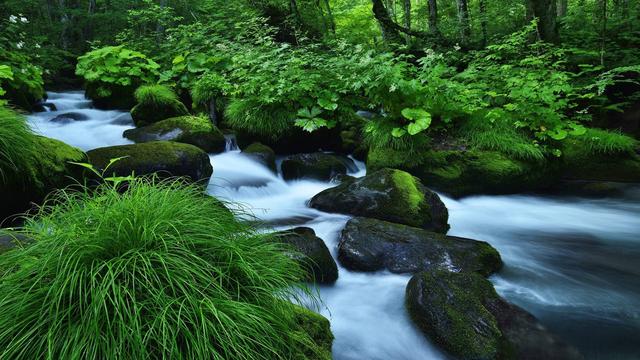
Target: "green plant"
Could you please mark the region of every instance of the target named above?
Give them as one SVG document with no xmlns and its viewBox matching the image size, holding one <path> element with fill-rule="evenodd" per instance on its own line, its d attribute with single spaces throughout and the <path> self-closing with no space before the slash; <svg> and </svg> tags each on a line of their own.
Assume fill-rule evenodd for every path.
<svg viewBox="0 0 640 360">
<path fill-rule="evenodd" d="M 593 128 L 589 128 L 584 135 L 576 138 L 581 144 L 585 151 L 593 155 L 617 155 L 633 153 L 635 149 L 639 146 L 638 141 L 630 137 L 619 132 Z"/>
<path fill-rule="evenodd" d="M 0 96 L 6 95 L 6 91 L 1 87 L 3 79 L 4 80 L 13 80 L 13 74 L 10 67 L 6 65 L 0 65 Z M 0 106 L 6 105 L 6 100 L 4 100 L 0 99 Z"/>
<path fill-rule="evenodd" d="M 276 139 L 287 133 L 293 125 L 295 117 L 295 110 L 288 105 L 284 104 L 263 104 L 257 100 L 251 99 L 235 99 L 231 99 L 225 111 L 225 121 L 231 126 L 242 130 Z"/>
<path fill-rule="evenodd" d="M 76 69 L 76 74 L 83 77 L 89 83 L 96 84 L 97 88 L 95 91 L 99 97 L 108 97 L 112 95 L 114 87 L 136 87 L 142 84 L 149 83 L 154 83 L 159 75 L 158 70 L 161 67 L 156 62 L 139 52 L 127 49 L 122 46 L 109 46 L 91 51 L 78 58 L 78 63 Z"/>
<path fill-rule="evenodd" d="M 290 359 L 309 349 L 312 341 L 307 334 L 298 332 L 290 301 L 309 291 L 297 282 L 303 274 L 299 266 L 286 255 L 288 249 L 237 220 L 220 202 L 201 193 L 201 189 L 175 180 L 160 182 L 150 179 L 134 178 L 123 189 L 107 183 L 94 190 L 62 191 L 44 205 L 37 216 L 28 220 L 22 233 L 35 241 L 31 244 L 0 255 L 0 357 L 15 359 L 65 359 L 125 357 L 129 358 L 216 359 Z"/>
<path fill-rule="evenodd" d="M 33 173 L 32 165 L 34 157 L 36 159 L 36 138 L 27 123 L 25 117 L 0 105 L 0 184 L 18 180 L 28 182 Z"/>
<path fill-rule="evenodd" d="M 163 85 L 144 85 L 135 90 L 134 95 L 138 104 L 142 104 L 146 106 L 162 106 L 176 102 L 180 102 L 178 98 L 171 88 Z"/>
</svg>

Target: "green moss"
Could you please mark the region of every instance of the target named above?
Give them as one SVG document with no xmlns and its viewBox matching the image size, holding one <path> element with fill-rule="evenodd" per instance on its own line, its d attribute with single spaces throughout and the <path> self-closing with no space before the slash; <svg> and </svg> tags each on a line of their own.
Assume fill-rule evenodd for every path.
<svg viewBox="0 0 640 360">
<path fill-rule="evenodd" d="M 294 318 L 299 327 L 301 332 L 306 336 L 311 338 L 313 342 L 307 346 L 297 359 L 303 360 L 328 360 L 332 359 L 332 355 L 331 351 L 334 338 L 330 328 L 330 324 L 328 320 L 322 316 L 312 311 L 297 305 L 293 305 Z"/>
<path fill-rule="evenodd" d="M 139 128 L 127 130 L 124 134 L 125 137 L 138 143 L 161 140 L 174 141 L 193 145 L 198 147 L 207 152 L 222 152 L 225 147 L 225 142 L 224 134 L 216 127 L 211 122 L 208 118 L 201 116 L 181 116 L 167 119 Z"/>
<path fill-rule="evenodd" d="M 395 184 L 395 186 L 401 193 L 401 197 L 410 210 L 411 212 L 418 213 L 424 204 L 425 200 L 424 193 L 418 189 L 417 183 L 417 179 L 410 174 L 404 171 L 394 170 L 391 176 Z"/>
</svg>

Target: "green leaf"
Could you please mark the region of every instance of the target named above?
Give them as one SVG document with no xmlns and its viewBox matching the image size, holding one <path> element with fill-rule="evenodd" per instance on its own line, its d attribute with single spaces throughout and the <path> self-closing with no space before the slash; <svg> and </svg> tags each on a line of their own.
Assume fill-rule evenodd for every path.
<svg viewBox="0 0 640 360">
<path fill-rule="evenodd" d="M 337 109 L 338 105 L 337 103 L 332 101 L 332 100 L 324 98 L 319 98 L 317 101 L 318 105 L 324 109 L 327 110 L 333 111 Z"/>
<path fill-rule="evenodd" d="M 173 60 L 172 63 L 174 65 L 184 62 L 185 58 L 185 57 L 181 55 L 177 55 Z"/>
<path fill-rule="evenodd" d="M 402 128 L 397 127 L 393 129 L 391 133 L 393 137 L 399 138 L 405 135 L 407 132 L 406 130 Z"/>
<path fill-rule="evenodd" d="M 431 114 L 426 111 L 422 109 L 412 108 L 404 108 L 401 112 L 403 116 L 407 119 L 411 120 L 415 120 L 427 118 L 431 119 Z"/>
</svg>

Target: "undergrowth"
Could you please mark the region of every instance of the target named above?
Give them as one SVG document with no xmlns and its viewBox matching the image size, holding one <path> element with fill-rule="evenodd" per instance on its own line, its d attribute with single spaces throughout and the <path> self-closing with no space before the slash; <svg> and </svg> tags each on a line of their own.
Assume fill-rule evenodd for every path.
<svg viewBox="0 0 640 360">
<path fill-rule="evenodd" d="M 32 170 L 30 166 L 36 156 L 37 151 L 36 146 L 36 138 L 29 127 L 24 116 L 4 107 L 0 107 L 0 184 L 4 184 L 8 182 L 23 178 L 27 174 L 32 174 Z"/>
<path fill-rule="evenodd" d="M 95 190 L 61 191 L 45 203 L 36 217 L 28 219 L 22 233 L 35 241 L 30 245 L 9 251 L 0 257 L 0 359 L 98 359 L 115 358 L 138 359 L 292 359 L 309 350 L 313 341 L 303 332 L 297 331 L 291 301 L 309 295 L 309 290 L 297 282 L 304 275 L 299 266 L 285 254 L 281 245 L 240 222 L 218 201 L 202 194 L 201 189 L 175 180 L 162 182 L 138 178 L 128 182 L 126 190 L 110 184 L 102 185 Z"/>
<path fill-rule="evenodd" d="M 635 139 L 616 131 L 609 131 L 590 127 L 584 135 L 576 138 L 579 142 L 581 142 L 586 152 L 596 155 L 619 155 L 633 152 L 638 147 L 638 143 Z"/>
<path fill-rule="evenodd" d="M 292 130 L 296 115 L 296 111 L 292 108 L 284 104 L 270 104 L 266 105 L 250 99 L 237 99 L 235 98 L 230 100 L 229 104 L 225 110 L 225 121 L 233 128 L 243 130 L 258 135 L 269 137 L 274 140 L 276 140 Z"/>
<path fill-rule="evenodd" d="M 166 86 L 162 85 L 143 85 L 138 88 L 135 92 L 135 97 L 137 102 L 144 105 L 157 107 L 170 105 L 180 101 L 174 91 L 170 88 Z"/>
</svg>

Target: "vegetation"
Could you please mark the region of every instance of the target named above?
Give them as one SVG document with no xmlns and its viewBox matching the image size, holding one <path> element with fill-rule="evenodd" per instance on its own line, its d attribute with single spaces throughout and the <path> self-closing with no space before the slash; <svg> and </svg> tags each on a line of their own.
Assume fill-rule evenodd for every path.
<svg viewBox="0 0 640 360">
<path fill-rule="evenodd" d="M 0 303 L 4 310 L 0 316 L 2 358 L 35 358 L 46 354 L 46 358 L 101 358 L 123 353 L 132 358 L 243 359 L 292 359 L 300 352 L 312 351 L 310 335 L 295 331 L 297 327 L 290 300 L 309 292 L 297 281 L 304 275 L 298 265 L 286 255 L 282 245 L 238 222 L 222 204 L 202 195 L 200 189 L 177 181 L 157 182 L 150 180 L 135 179 L 129 182 L 125 192 L 110 182 L 95 190 L 63 191 L 48 201 L 35 218 L 29 219 L 21 233 L 34 240 L 33 244 L 4 254 L 1 259 Z M 99 338 L 95 337 L 96 330 L 103 335 Z"/>
</svg>

